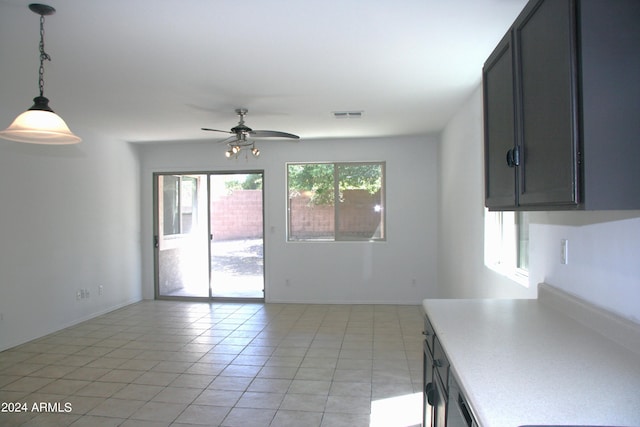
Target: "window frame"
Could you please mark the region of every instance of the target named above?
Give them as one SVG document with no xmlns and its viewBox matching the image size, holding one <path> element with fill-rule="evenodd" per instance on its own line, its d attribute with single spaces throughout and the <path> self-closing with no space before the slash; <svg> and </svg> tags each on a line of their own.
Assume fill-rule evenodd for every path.
<svg viewBox="0 0 640 427">
<path fill-rule="evenodd" d="M 176 218 L 178 223 L 171 226 L 171 230 L 168 230 L 164 221 L 162 237 L 168 239 L 177 239 L 189 234 L 190 230 L 185 230 L 185 215 L 192 214 L 192 222 L 197 218 L 198 212 L 198 208 L 193 202 L 199 190 L 198 185 L 198 178 L 191 176 L 170 174 L 161 174 L 163 181 L 163 197 L 166 198 L 167 194 L 164 180 L 170 179 L 177 184 L 176 188 L 172 190 L 171 196 L 173 200 L 176 211 L 171 215 L 175 221 Z M 185 183 L 191 186 L 191 200 L 188 207 L 184 202 L 185 190 Z M 165 222 L 166 220 L 166 211 L 165 213 Z"/>
<path fill-rule="evenodd" d="M 299 161 L 297 162 L 287 162 L 285 165 L 287 204 L 286 208 L 287 212 L 286 239 L 287 242 L 383 242 L 387 240 L 386 231 L 386 161 Z M 293 165 L 332 165 L 333 169 L 333 224 L 332 237 L 305 238 L 292 237 L 291 231 L 292 221 L 291 200 L 290 177 L 289 168 Z M 339 201 L 341 197 L 339 168 L 344 165 L 349 166 L 359 166 L 374 165 L 380 167 L 380 203 L 379 207 L 380 217 L 380 222 L 378 226 L 381 234 L 380 237 L 373 236 L 362 238 L 346 235 L 338 231 L 338 227 L 340 223 L 340 212 Z"/>
<path fill-rule="evenodd" d="M 529 213 L 525 211 L 517 211 L 514 216 L 516 231 L 516 262 L 515 266 L 517 274 L 528 277 L 529 271 Z M 523 249 L 525 252 L 523 255 Z"/>
<path fill-rule="evenodd" d="M 528 257 L 529 253 L 528 226 L 529 222 L 528 213 L 519 211 L 490 211 L 485 208 L 485 242 L 484 246 L 485 256 L 485 265 L 492 270 L 507 277 L 525 287 L 529 287 Z M 521 253 L 526 241 L 526 254 Z M 523 264 L 523 257 L 527 258 Z"/>
</svg>

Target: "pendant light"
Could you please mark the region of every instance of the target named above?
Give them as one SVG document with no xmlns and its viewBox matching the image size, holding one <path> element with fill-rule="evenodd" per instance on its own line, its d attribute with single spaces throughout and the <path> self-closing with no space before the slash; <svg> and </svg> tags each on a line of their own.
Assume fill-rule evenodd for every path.
<svg viewBox="0 0 640 427">
<path fill-rule="evenodd" d="M 44 51 L 44 25 L 45 17 L 55 13 L 55 9 L 51 6 L 40 4 L 30 4 L 29 9 L 40 16 L 40 39 L 39 48 L 40 56 L 39 79 L 39 95 L 34 100 L 33 106 L 28 110 L 18 116 L 8 128 L 0 132 L 0 137 L 9 140 L 27 143 L 56 145 L 77 143 L 81 141 L 79 137 L 72 133 L 62 118 L 55 113 L 48 105 L 49 101 L 43 94 L 44 90 L 44 60 L 51 61 L 50 56 Z"/>
</svg>

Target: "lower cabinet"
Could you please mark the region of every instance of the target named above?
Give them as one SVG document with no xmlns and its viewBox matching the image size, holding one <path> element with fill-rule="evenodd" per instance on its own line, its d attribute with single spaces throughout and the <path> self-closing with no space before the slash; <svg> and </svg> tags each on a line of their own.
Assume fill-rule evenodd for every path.
<svg viewBox="0 0 640 427">
<path fill-rule="evenodd" d="M 445 350 L 440 343 L 428 318 L 425 315 L 425 329 L 423 333 L 425 335 L 423 367 L 424 367 L 423 378 L 424 391 L 423 396 L 424 403 L 423 422 L 423 427 L 478 427 L 468 402 L 459 386 L 456 378 L 447 358 Z"/>
<path fill-rule="evenodd" d="M 432 420 L 434 411 L 434 404 L 436 400 L 435 396 L 433 350 L 435 334 L 427 317 L 425 317 L 425 327 L 423 333 L 425 337 L 423 345 L 424 350 L 423 365 L 423 418 L 422 427 L 433 427 L 434 424 Z"/>
</svg>

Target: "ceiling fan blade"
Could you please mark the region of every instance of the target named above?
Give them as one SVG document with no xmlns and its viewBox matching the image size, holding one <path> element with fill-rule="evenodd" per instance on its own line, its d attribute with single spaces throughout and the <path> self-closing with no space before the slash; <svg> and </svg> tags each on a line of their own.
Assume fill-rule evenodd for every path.
<svg viewBox="0 0 640 427">
<path fill-rule="evenodd" d="M 201 128 L 201 130 L 207 131 L 211 131 L 227 133 L 231 134 L 234 133 L 229 131 L 223 130 L 213 129 L 209 128 Z"/>
<path fill-rule="evenodd" d="M 261 130 L 254 130 L 249 132 L 252 137 L 261 138 L 275 137 L 286 138 L 299 139 L 300 137 L 296 135 L 289 133 L 279 131 Z"/>
</svg>

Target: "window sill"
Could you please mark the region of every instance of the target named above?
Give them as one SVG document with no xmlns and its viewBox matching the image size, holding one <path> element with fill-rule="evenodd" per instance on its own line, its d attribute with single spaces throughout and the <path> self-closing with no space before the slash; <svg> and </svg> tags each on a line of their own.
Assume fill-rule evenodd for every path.
<svg viewBox="0 0 640 427">
<path fill-rule="evenodd" d="M 508 267 L 501 264 L 495 264 L 491 265 L 485 265 L 489 268 L 495 272 L 513 281 L 526 288 L 529 288 L 529 276 L 527 271 L 521 269 Z"/>
</svg>

